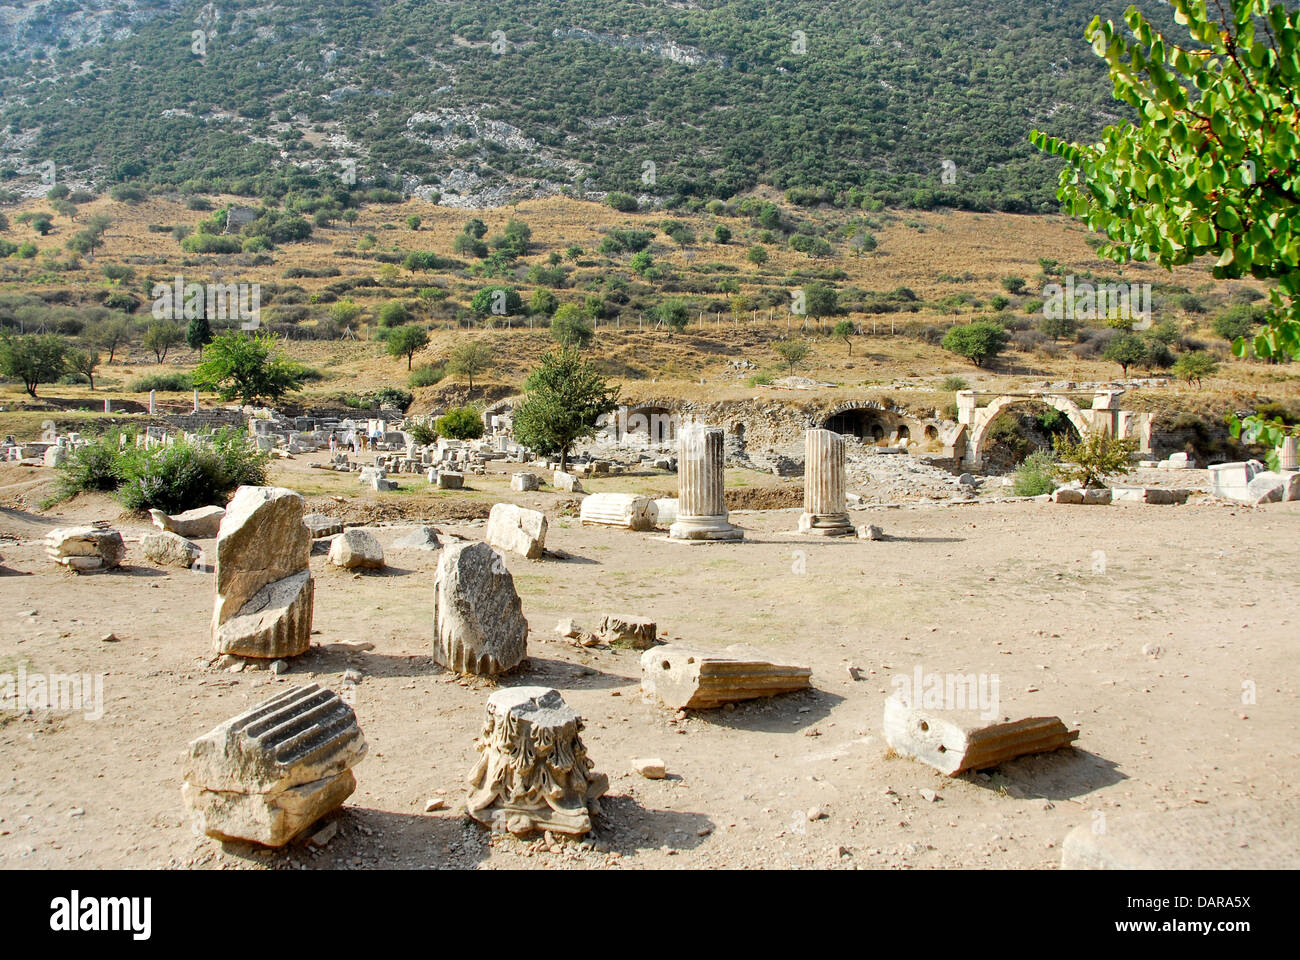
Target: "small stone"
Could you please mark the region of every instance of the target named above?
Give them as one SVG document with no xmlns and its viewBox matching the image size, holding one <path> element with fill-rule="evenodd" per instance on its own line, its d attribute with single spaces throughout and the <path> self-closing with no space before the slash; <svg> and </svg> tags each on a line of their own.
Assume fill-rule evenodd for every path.
<svg viewBox="0 0 1300 960">
<path fill-rule="evenodd" d="M 427 801 L 424 808 L 425 812 L 428 813 L 446 809 L 447 805 L 446 800 L 439 798 L 432 798 Z"/>
<path fill-rule="evenodd" d="M 933 789 L 925 788 L 919 789 L 919 795 L 925 800 L 929 802 L 935 802 L 942 798 Z"/>
<path fill-rule="evenodd" d="M 633 769 L 644 778 L 654 780 L 660 780 L 666 778 L 666 764 L 662 759 L 654 758 L 634 758 L 632 762 Z"/>
<path fill-rule="evenodd" d="M 806 817 L 809 822 L 815 822 L 828 816 L 825 810 L 819 806 L 809 807 L 806 813 Z"/>
<path fill-rule="evenodd" d="M 289 666 L 287 662 L 283 660 L 275 660 L 270 666 L 270 672 L 274 675 L 278 676 L 287 673 L 289 670 Z"/>
<path fill-rule="evenodd" d="M 100 638 L 100 642 L 111 643 L 119 642 L 119 639 L 115 633 L 108 633 Z"/>
<path fill-rule="evenodd" d="M 84 816 L 85 812 L 83 808 L 75 807 L 70 810 L 68 814 L 70 818 L 78 818 Z"/>
</svg>

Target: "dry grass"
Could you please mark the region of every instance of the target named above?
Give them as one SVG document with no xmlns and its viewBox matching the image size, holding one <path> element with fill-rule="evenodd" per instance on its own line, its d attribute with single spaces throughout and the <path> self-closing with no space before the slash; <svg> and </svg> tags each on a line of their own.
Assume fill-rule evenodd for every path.
<svg viewBox="0 0 1300 960">
<path fill-rule="evenodd" d="M 413 301 L 420 286 L 447 287 L 451 301 L 466 305 L 475 290 L 488 283 L 459 270 L 413 275 L 404 270 L 383 281 L 384 265 L 355 250 L 359 238 L 374 232 L 381 252 L 429 250 L 451 258 L 453 237 L 470 215 L 479 215 L 493 235 L 514 215 L 532 226 L 533 248 L 525 263 L 544 263 L 549 253 L 577 245 L 586 251 L 575 267 L 560 300 L 582 300 L 587 285 L 615 272 L 636 280 L 623 257 L 608 259 L 594 252 L 610 226 L 654 227 L 664 214 L 621 214 L 605 207 L 558 197 L 471 213 L 417 201 L 363 209 L 358 223 L 317 230 L 309 240 L 277 249 L 272 266 L 238 267 L 231 258 L 186 256 L 172 236 L 149 231 L 149 225 L 192 225 L 209 215 L 164 198 L 131 207 L 102 199 L 79 208 L 78 220 L 99 211 L 113 218 L 103 251 L 78 269 L 52 274 L 41 267 L 47 250 L 66 258 L 63 243 L 80 226 L 57 217 L 55 233 L 36 240 L 43 253 L 34 261 L 0 263 L 5 292 L 71 292 L 75 301 L 103 284 L 100 264 L 123 262 L 136 266 L 137 285 L 182 274 L 186 280 L 292 284 L 316 294 L 334 278 L 285 280 L 289 269 L 339 267 L 343 277 L 379 276 L 386 289 L 363 288 L 351 294 L 370 314 L 391 296 Z M 796 320 L 763 310 L 739 323 L 728 313 L 710 316 L 673 338 L 662 328 L 635 329 L 636 312 L 626 315 L 620 328 L 599 326 L 594 354 L 628 396 L 725 400 L 763 395 L 806 400 L 808 392 L 758 389 L 748 382 L 754 372 L 728 369 L 730 360 L 747 360 L 774 377 L 783 374 L 771 343 L 784 336 L 803 336 L 812 343 L 810 359 L 796 372 L 830 384 L 822 392 L 855 397 L 889 395 L 912 408 L 942 408 L 952 396 L 938 387 L 945 376 L 957 373 L 978 390 L 1031 388 L 1045 380 L 1104 381 L 1119 375 L 1111 363 L 1008 351 L 991 370 L 980 370 L 939 347 L 890 332 L 892 325 L 965 322 L 993 311 L 966 307 L 960 315 L 933 313 L 850 316 L 867 333 L 854 339 L 853 352 L 827 332 L 802 332 Z M 660 233 L 651 249 L 680 278 L 703 278 L 700 267 L 715 263 L 749 295 L 777 288 L 792 271 L 842 269 L 849 276 L 837 286 L 884 292 L 905 285 L 927 302 L 966 292 L 987 303 L 1006 275 L 1022 276 L 1030 290 L 1040 289 L 1040 256 L 1058 260 L 1065 272 L 1134 282 L 1169 283 L 1214 297 L 1254 282 L 1215 283 L 1203 266 L 1168 271 L 1142 264 L 1121 267 L 1098 258 L 1081 226 L 1065 217 L 945 212 L 876 214 L 879 249 L 870 255 L 813 260 L 782 246 L 767 247 L 771 260 L 760 269 L 744 260 L 755 233 L 746 219 L 682 216 L 699 239 L 688 255 Z M 307 402 L 389 386 L 407 388 L 407 365 L 386 355 L 367 324 L 356 341 L 294 341 L 287 352 L 325 375 L 305 391 Z M 512 393 L 551 341 L 545 328 L 462 330 L 435 309 L 429 317 L 432 343 L 415 358 L 416 364 L 439 363 L 467 336 L 487 339 L 498 363 L 475 387 L 475 398 Z M 1296 378 L 1288 369 L 1231 360 L 1199 391 L 1173 384 L 1158 394 L 1213 407 L 1296 395 Z M 93 399 L 88 388 L 46 385 L 40 393 L 63 400 L 148 400 L 125 390 L 140 375 L 191 368 L 198 358 L 183 348 L 158 366 L 137 346 L 118 364 L 102 368 Z M 463 386 L 449 379 L 416 391 L 415 413 L 468 398 Z M 1225 352 L 1227 345 L 1186 317 L 1176 317 L 1187 331 Z M 841 211 L 798 211 L 796 215 L 835 226 L 849 216 Z M 730 226 L 735 239 L 726 246 L 704 241 L 720 221 Z M 20 388 L 0 387 L 0 403 L 24 405 Z M 721 293 L 690 298 L 700 307 L 729 299 Z M 30 231 L 15 222 L 8 236 L 27 240 Z M 424 222 L 413 232 L 402 221 L 413 212 Z M 159 398 L 183 407 L 187 394 Z M 516 281 L 526 302 L 533 288 Z M 25 419 L 4 430 L 29 430 Z M 643 286 L 647 303 L 659 295 Z M 971 275 L 958 283 L 938 278 Z M 217 206 L 241 198 L 213 198 Z"/>
</svg>

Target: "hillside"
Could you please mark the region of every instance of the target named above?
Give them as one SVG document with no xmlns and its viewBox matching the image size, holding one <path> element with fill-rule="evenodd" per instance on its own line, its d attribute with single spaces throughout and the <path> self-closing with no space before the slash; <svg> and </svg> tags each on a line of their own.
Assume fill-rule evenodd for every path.
<svg viewBox="0 0 1300 960">
<path fill-rule="evenodd" d="M 284 194 L 283 178 L 295 167 L 469 208 L 565 191 L 582 196 L 624 191 L 650 204 L 733 196 L 764 183 L 806 201 L 1053 211 L 1057 166 L 1026 143 L 1035 125 L 1069 137 L 1089 137 L 1120 116 L 1102 67 L 1081 36 L 1093 15 L 1117 18 L 1127 4 L 1113 0 L 1061 0 L 1048 4 L 946 0 L 837 2 L 729 0 L 636 3 L 613 0 L 446 2 L 439 0 L 235 0 L 217 5 L 191 0 L 37 0 L 0 6 L 0 175 L 8 192 L 35 196 L 57 181 L 94 189 L 128 181 L 263 196 Z M 1161 23 L 1167 8 L 1144 0 L 1139 5 Z"/>
<path fill-rule="evenodd" d="M 384 387 L 411 391 L 416 413 L 513 394 L 551 341 L 547 312 L 529 308 L 543 298 L 580 307 L 595 323 L 592 355 L 628 396 L 740 401 L 762 395 L 799 404 L 810 394 L 768 385 L 790 372 L 774 348 L 784 338 L 805 341 L 811 353 L 793 372 L 823 382 L 817 396 L 876 397 L 917 409 L 944 409 L 952 400 L 951 376 L 980 389 L 1032 389 L 1054 381 L 1107 382 L 1121 377 L 1120 367 L 1101 356 L 1110 330 L 1103 322 L 1083 323 L 1076 336 L 1056 340 L 1041 332 L 1043 287 L 1067 274 L 1083 282 L 1151 283 L 1156 330 L 1169 336 L 1172 357 L 1203 348 L 1219 357 L 1220 370 L 1202 384 L 1135 388 L 1132 405 L 1206 415 L 1221 435 L 1223 413 L 1273 401 L 1292 402 L 1298 391 L 1291 368 L 1233 359 L 1213 322 L 1256 301 L 1264 287 L 1255 281 L 1213 282 L 1203 264 L 1168 272 L 1140 262 L 1120 268 L 1097 257 L 1094 237 L 1066 217 L 956 212 L 883 212 L 869 217 L 877 248 L 857 253 L 838 239 L 830 256 L 810 257 L 784 244 L 758 242 L 763 230 L 733 208 L 672 221 L 685 246 L 665 233 L 660 217 L 562 198 L 527 201 L 507 210 L 480 212 L 486 237 L 501 236 L 511 219 L 528 227 L 527 248 L 498 275 L 484 275 L 489 261 L 454 252 L 467 214 L 417 200 L 361 208 L 356 223 L 328 226 L 265 253 L 219 256 L 186 254 L 172 234 L 175 227 L 193 228 L 212 215 L 171 197 L 130 204 L 102 198 L 76 208 L 77 223 L 58 218 L 45 238 L 15 221 L 7 234 L 39 249 L 32 258 L 0 260 L 0 328 L 15 332 L 58 332 L 102 357 L 93 393 L 83 382 L 46 385 L 33 405 L 16 382 L 3 388 L 4 432 L 34 431 L 43 418 L 13 411 L 69 405 L 92 407 L 148 399 L 132 387 L 144 375 L 185 373 L 198 359 L 183 343 L 173 345 L 162 364 L 145 345 L 155 283 L 245 283 L 259 286 L 263 327 L 286 338 L 285 349 L 321 374 L 304 392 L 303 404 L 360 404 Z M 431 343 L 413 357 L 430 385 L 411 387 L 405 359 L 386 355 L 380 313 L 393 302 L 405 305 L 407 320 L 428 329 Z M 940 346 L 947 329 L 980 320 L 995 320 L 1007 329 L 1009 350 L 982 368 Z M 488 342 L 496 362 L 473 385 L 445 371 L 450 351 L 468 339 Z M 799 212 L 780 207 L 782 217 L 834 239 L 859 219 L 840 211 Z M 792 295 L 816 283 L 835 292 L 837 313 L 819 319 L 790 314 Z M 96 215 L 110 221 L 101 247 L 87 259 L 66 252 L 66 239 Z M 520 306 L 507 316 L 477 315 L 474 296 L 491 286 L 517 290 Z M 628 252 L 601 252 L 601 245 L 619 232 L 642 231 L 651 267 L 638 272 Z M 690 320 L 678 335 L 656 320 L 665 301 L 681 301 Z M 130 331 L 109 365 L 104 330 L 125 316 Z M 431 254 L 438 262 L 427 270 L 406 265 L 411 254 Z M 846 319 L 856 331 L 848 340 L 832 335 L 833 323 Z M 1129 379 L 1168 371 L 1151 364 L 1132 368 Z M 1007 281 L 1018 277 L 1026 284 L 1019 294 L 1007 293 Z M 727 244 L 712 238 L 721 226 L 733 235 Z M 162 398 L 187 404 L 184 390 Z M 761 265 L 749 259 L 756 248 L 767 254 Z"/>
</svg>

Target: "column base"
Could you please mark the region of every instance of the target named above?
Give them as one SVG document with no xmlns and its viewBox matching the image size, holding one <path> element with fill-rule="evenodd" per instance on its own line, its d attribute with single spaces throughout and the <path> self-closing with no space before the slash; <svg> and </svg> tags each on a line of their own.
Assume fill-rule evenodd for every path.
<svg viewBox="0 0 1300 960">
<path fill-rule="evenodd" d="M 743 530 L 730 524 L 725 515 L 712 517 L 681 517 L 669 527 L 669 538 L 676 540 L 715 541 L 737 541 L 745 539 Z"/>
<path fill-rule="evenodd" d="M 798 533 L 806 535 L 831 537 L 838 536 L 849 536 L 855 534 L 855 530 L 847 513 L 830 515 L 822 514 L 814 514 L 805 512 L 800 515 L 798 523 Z"/>
</svg>

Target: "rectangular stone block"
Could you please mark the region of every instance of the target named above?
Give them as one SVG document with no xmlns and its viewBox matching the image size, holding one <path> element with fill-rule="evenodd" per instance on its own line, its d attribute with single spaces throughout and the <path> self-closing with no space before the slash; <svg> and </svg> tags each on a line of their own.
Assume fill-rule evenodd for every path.
<svg viewBox="0 0 1300 960">
<path fill-rule="evenodd" d="M 664 645 L 647 650 L 641 658 L 643 700 L 661 702 L 671 709 L 705 709 L 729 703 L 777 695 L 810 688 L 811 669 L 807 666 L 778 664 L 731 646 L 720 652 L 712 652 L 676 645 Z"/>
</svg>

